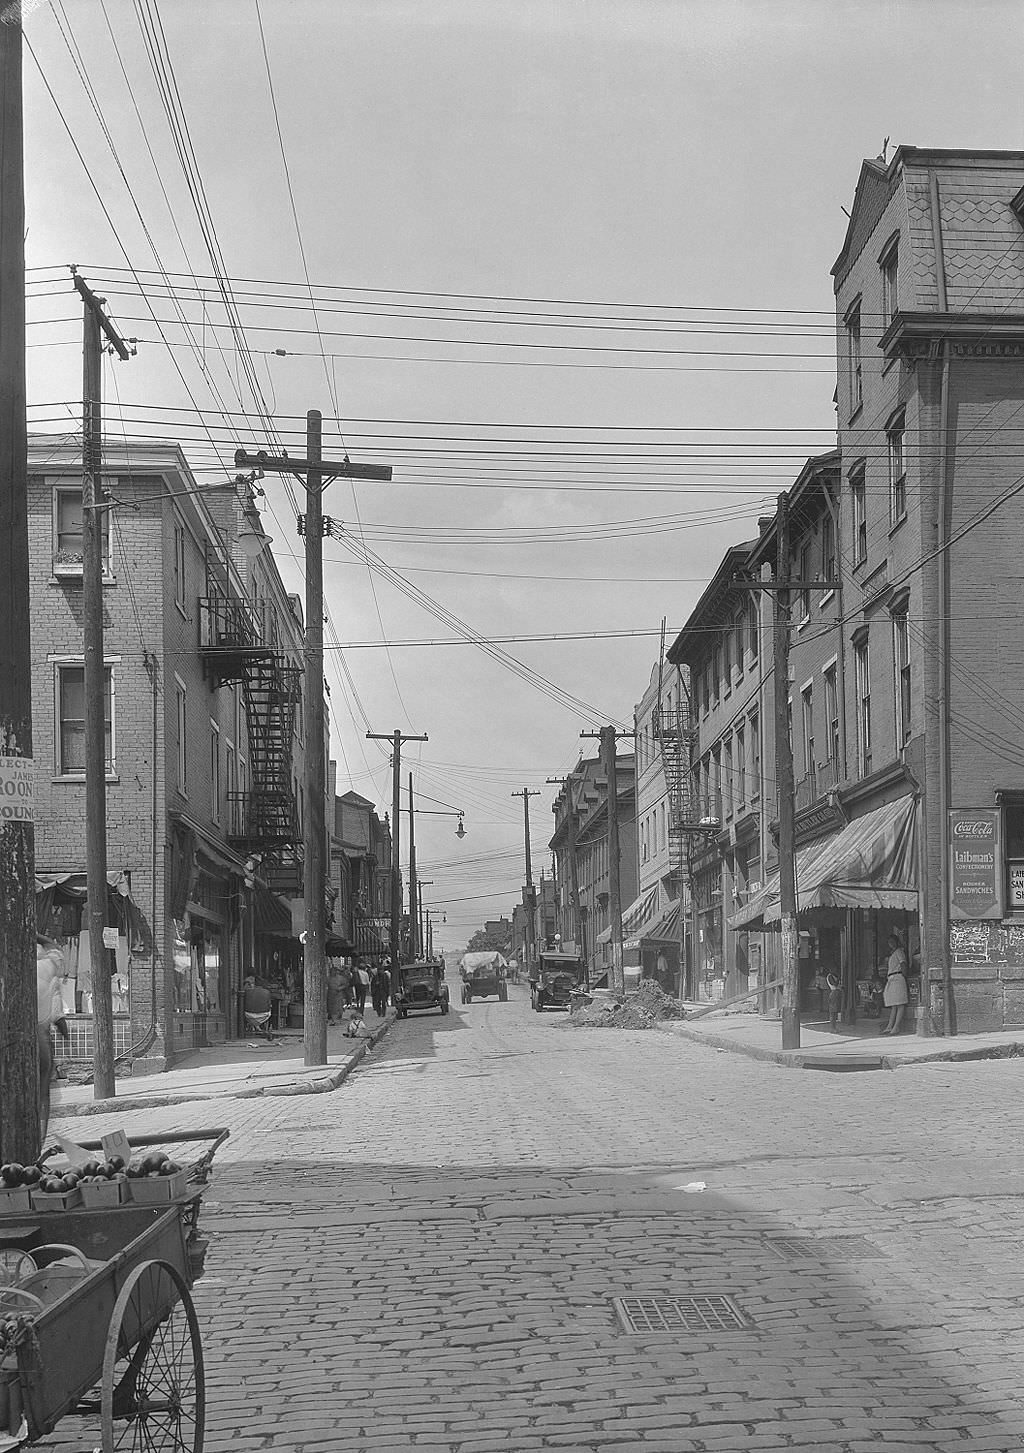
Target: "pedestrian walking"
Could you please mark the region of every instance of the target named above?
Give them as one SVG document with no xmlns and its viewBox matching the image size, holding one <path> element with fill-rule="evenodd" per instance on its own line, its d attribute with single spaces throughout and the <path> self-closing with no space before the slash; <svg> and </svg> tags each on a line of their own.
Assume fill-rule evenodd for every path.
<svg viewBox="0 0 1024 1453">
<path fill-rule="evenodd" d="M 391 978 L 388 968 L 383 964 L 378 967 L 375 983 L 377 994 L 377 1003 L 375 1007 L 382 1018 L 386 1015 L 390 1000 Z"/>
<path fill-rule="evenodd" d="M 364 1016 L 367 993 L 370 987 L 371 981 L 369 969 L 364 960 L 360 960 L 357 964 L 354 975 L 353 984 L 353 991 L 356 1009 L 360 1017 Z"/>
<path fill-rule="evenodd" d="M 885 1035 L 895 1035 L 900 1031 L 907 1004 L 909 1000 L 907 956 L 898 933 L 894 931 L 887 938 L 889 953 L 885 968 L 886 978 L 883 1000 L 884 1004 L 890 1011 L 889 1022 L 880 1032 Z"/>
<path fill-rule="evenodd" d="M 345 998 L 341 966 L 333 961 L 328 968 L 327 1000 L 328 1025 L 332 1026 L 342 1020 L 345 1003 Z"/>
</svg>

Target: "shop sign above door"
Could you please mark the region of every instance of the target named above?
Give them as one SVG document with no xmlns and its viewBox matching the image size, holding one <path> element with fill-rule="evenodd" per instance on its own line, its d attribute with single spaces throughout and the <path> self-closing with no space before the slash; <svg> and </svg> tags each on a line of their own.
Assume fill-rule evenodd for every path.
<svg viewBox="0 0 1024 1453">
<path fill-rule="evenodd" d="M 1001 919 L 1004 915 L 1003 871 L 1000 827 L 1001 817 L 999 808 L 955 809 L 948 812 L 948 833 L 950 860 L 950 919 Z"/>
</svg>

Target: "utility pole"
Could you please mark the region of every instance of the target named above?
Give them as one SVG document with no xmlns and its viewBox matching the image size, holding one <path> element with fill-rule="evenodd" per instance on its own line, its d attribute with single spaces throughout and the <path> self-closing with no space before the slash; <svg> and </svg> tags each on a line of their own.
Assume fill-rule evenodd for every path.
<svg viewBox="0 0 1024 1453">
<path fill-rule="evenodd" d="M 355 465 L 346 456 L 343 461 L 327 462 L 322 457 L 322 414 L 317 410 L 307 411 L 306 458 L 300 459 L 235 450 L 235 467 L 294 475 L 306 491 L 306 513 L 298 522 L 305 539 L 305 606 L 304 699 L 306 746 L 304 781 L 306 804 L 304 828 L 304 889 L 305 911 L 304 980 L 304 1062 L 308 1067 L 327 1064 L 325 902 L 327 877 L 326 822 L 326 748 L 323 655 L 323 491 L 334 478 L 365 479 L 386 482 L 392 478 L 391 466 Z"/>
<path fill-rule="evenodd" d="M 539 790 L 531 790 L 525 787 L 519 791 L 510 794 L 514 797 L 522 797 L 524 806 L 525 860 L 526 890 L 525 895 L 527 914 L 526 937 L 526 954 L 528 977 L 532 970 L 536 953 L 535 948 L 534 889 L 532 875 L 529 808 L 529 797 L 539 795 Z"/>
<path fill-rule="evenodd" d="M 107 912 L 106 771 L 106 671 L 104 659 L 103 582 L 104 569 L 103 516 L 107 516 L 109 541 L 109 504 L 103 500 L 102 465 L 102 360 L 104 335 L 123 362 L 129 360 L 130 353 L 103 310 L 104 299 L 96 297 L 73 268 L 73 284 L 83 300 L 84 322 L 83 359 L 83 617 L 84 657 L 87 902 L 91 975 L 93 989 L 94 1099 L 108 1099 L 115 1095 L 113 1020 L 109 951 L 104 942 Z"/>
<path fill-rule="evenodd" d="M 37 1008 L 35 964 L 35 914 L 30 605 L 27 500 L 27 425 L 26 421 L 22 33 L 19 11 L 9 8 L 0 21 L 0 773 L 5 805 L 0 814 L 0 1152 L 5 1162 L 29 1163 L 39 1154 Z M 7 796 L 11 784 L 24 796 Z"/>
<path fill-rule="evenodd" d="M 417 877 L 417 890 L 419 917 L 419 924 L 420 942 L 422 957 L 430 958 L 429 929 L 429 911 L 423 903 L 423 889 L 428 886 L 433 886 L 433 880 L 427 880 Z"/>
<path fill-rule="evenodd" d="M 607 725 L 599 733 L 581 732 L 581 737 L 598 737 L 600 744 L 600 757 L 607 779 L 609 882 L 609 903 L 612 953 L 611 988 L 616 995 L 624 997 L 625 989 L 623 958 L 623 941 L 617 789 L 617 769 L 616 748 L 618 735 L 632 736 L 632 733 L 617 733 L 613 725 Z"/>
<path fill-rule="evenodd" d="M 392 983 L 397 987 L 400 958 L 400 923 L 402 892 L 400 865 L 400 828 L 401 806 L 400 799 L 401 753 L 402 744 L 407 741 L 427 741 L 429 737 L 404 734 L 396 729 L 392 734 L 365 733 L 368 740 L 384 740 L 392 742 L 392 860 L 390 916 L 390 951 Z"/>
<path fill-rule="evenodd" d="M 782 1045 L 784 1049 L 799 1048 L 801 1040 L 800 1009 L 800 983 L 796 910 L 795 863 L 795 812 L 793 760 L 789 726 L 790 581 L 788 496 L 784 491 L 778 498 L 777 552 L 773 650 L 776 775 L 778 792 L 781 943 L 783 982 L 782 1005 Z"/>
<path fill-rule="evenodd" d="M 420 958 L 419 945 L 422 940 L 420 921 L 415 849 L 415 823 L 412 772 L 408 777 L 409 844 L 409 911 L 410 959 L 415 962 Z"/>
</svg>

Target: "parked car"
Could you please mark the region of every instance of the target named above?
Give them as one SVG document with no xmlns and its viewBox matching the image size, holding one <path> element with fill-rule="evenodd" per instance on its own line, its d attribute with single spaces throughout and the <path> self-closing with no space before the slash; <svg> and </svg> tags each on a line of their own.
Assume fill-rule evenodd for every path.
<svg viewBox="0 0 1024 1453">
<path fill-rule="evenodd" d="M 536 964 L 532 967 L 530 982 L 532 1007 L 537 1013 L 548 1007 L 569 1009 L 572 995 L 584 982 L 584 964 L 582 959 L 573 954 L 556 951 L 541 951 Z"/>
<path fill-rule="evenodd" d="M 463 956 L 460 966 L 460 974 L 462 981 L 461 999 L 464 1004 L 471 1002 L 474 997 L 482 998 L 494 995 L 501 1001 L 507 1001 L 506 962 L 501 954 L 496 952 L 469 953 Z"/>
<path fill-rule="evenodd" d="M 442 1015 L 448 1014 L 450 1005 L 448 987 L 444 980 L 444 965 L 434 961 L 421 961 L 402 965 L 398 968 L 398 980 L 392 991 L 393 1001 L 400 1017 L 406 1017 L 410 1011 L 417 1011 L 438 1009 Z"/>
</svg>

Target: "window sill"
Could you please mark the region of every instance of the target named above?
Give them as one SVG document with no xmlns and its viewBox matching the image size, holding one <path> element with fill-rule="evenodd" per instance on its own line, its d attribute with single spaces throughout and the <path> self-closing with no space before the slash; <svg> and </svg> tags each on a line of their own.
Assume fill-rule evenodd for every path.
<svg viewBox="0 0 1024 1453">
<path fill-rule="evenodd" d="M 848 426 L 852 426 L 863 413 L 863 399 L 862 397 L 850 414 L 848 420 Z"/>
<path fill-rule="evenodd" d="M 57 773 L 51 778 L 51 782 L 55 784 L 86 785 L 86 773 Z M 107 784 L 120 784 L 120 778 L 118 774 L 109 772 L 104 775 Z"/>
<path fill-rule="evenodd" d="M 894 364 L 898 362 L 898 354 L 892 354 L 883 364 L 881 375 L 884 378 L 892 368 Z M 883 334 L 888 328 L 890 323 L 883 323 Z"/>
<path fill-rule="evenodd" d="M 69 585 L 81 587 L 83 582 L 83 571 L 81 567 L 54 567 L 48 582 L 52 585 Z M 102 587 L 116 586 L 117 582 L 116 576 L 105 570 L 102 577 Z"/>
<path fill-rule="evenodd" d="M 188 612 L 184 603 L 175 598 L 175 606 L 179 613 L 185 621 L 189 620 Z"/>
<path fill-rule="evenodd" d="M 893 522 L 888 532 L 888 538 L 892 538 L 906 522 L 909 517 L 905 509 L 902 514 Z"/>
<path fill-rule="evenodd" d="M 812 623 L 810 615 L 804 615 L 799 621 L 796 628 L 799 633 Z"/>
<path fill-rule="evenodd" d="M 819 600 L 819 610 L 823 610 L 826 605 L 832 600 L 835 594 L 835 589 L 830 589 L 821 596 Z"/>
<path fill-rule="evenodd" d="M 851 566 L 851 570 L 854 575 L 861 571 L 864 571 L 867 565 L 867 558 L 866 556 L 855 561 Z"/>
</svg>

